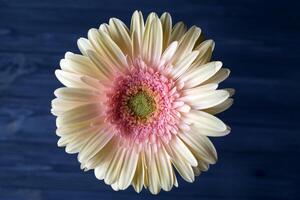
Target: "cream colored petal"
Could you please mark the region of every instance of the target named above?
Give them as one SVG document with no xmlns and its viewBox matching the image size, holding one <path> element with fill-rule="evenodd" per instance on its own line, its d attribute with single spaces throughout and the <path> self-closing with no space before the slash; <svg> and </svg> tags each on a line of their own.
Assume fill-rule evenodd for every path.
<svg viewBox="0 0 300 200">
<path fill-rule="evenodd" d="M 179 106 L 179 107 L 175 109 L 178 111 L 184 113 L 188 113 L 191 109 L 191 107 L 189 105 L 185 104 L 183 106 Z"/>
<path fill-rule="evenodd" d="M 66 134 L 61 138 L 64 138 L 68 140 L 68 143 L 65 150 L 67 151 L 65 152 L 72 154 L 80 152 L 84 147 L 89 140 L 101 129 L 98 127 L 89 127 L 84 130 L 82 130 L 75 132 L 72 134 Z"/>
<path fill-rule="evenodd" d="M 59 88 L 54 91 L 54 95 L 60 99 L 67 101 L 71 101 L 87 103 L 91 103 L 99 101 L 101 93 L 99 92 L 94 91 L 86 89 L 72 88 L 62 87 L 64 88 Z"/>
<path fill-rule="evenodd" d="M 230 70 L 226 68 L 223 68 L 221 69 L 213 76 L 207 80 L 202 83 L 203 84 L 211 83 L 215 83 L 219 84 L 220 83 L 226 79 L 227 79 L 230 73 Z"/>
<path fill-rule="evenodd" d="M 118 182 L 119 189 L 123 190 L 127 188 L 131 183 L 133 179 L 135 172 L 137 166 L 138 160 L 139 155 L 138 154 L 134 148 L 127 150 L 126 155 L 120 174 Z"/>
<path fill-rule="evenodd" d="M 178 183 L 175 173 L 173 175 L 174 182 L 174 186 L 177 187 L 178 187 Z"/>
<path fill-rule="evenodd" d="M 197 161 L 193 155 L 183 142 L 177 137 L 175 137 L 169 142 L 170 147 L 175 154 L 178 155 L 179 159 L 183 159 L 192 166 L 197 166 Z"/>
<path fill-rule="evenodd" d="M 116 143 L 115 142 L 115 138 L 114 138 L 96 155 L 95 155 L 94 159 L 89 160 L 91 161 L 95 161 L 95 163 L 91 164 L 88 162 L 86 163 L 87 167 L 89 167 L 89 163 L 91 168 L 92 167 L 96 166 L 94 172 L 95 175 L 97 179 L 102 180 L 104 179 L 109 166 L 114 156 L 118 150 L 118 148 L 115 148 Z"/>
<path fill-rule="evenodd" d="M 235 93 L 235 89 L 233 88 L 225 88 L 222 90 L 226 90 L 229 94 L 231 98 Z"/>
<path fill-rule="evenodd" d="M 146 190 L 149 186 L 149 182 L 148 171 L 148 162 L 146 160 L 146 154 L 143 154 L 143 163 L 144 173 L 145 171 L 144 176 L 144 181 L 143 185 L 144 183 L 144 187 Z"/>
<path fill-rule="evenodd" d="M 126 149 L 122 148 L 118 148 L 117 152 L 116 153 L 113 157 L 106 172 L 105 179 L 104 178 L 105 183 L 110 185 L 114 183 L 118 180 L 120 173 L 123 162 L 125 157 Z"/>
<path fill-rule="evenodd" d="M 80 78 L 83 75 L 79 75 L 74 73 L 68 72 L 61 70 L 57 70 L 56 69 L 55 74 L 57 78 L 61 83 L 67 87 L 72 88 L 82 88 L 91 89 L 90 87 L 83 82 L 82 82 Z"/>
<path fill-rule="evenodd" d="M 124 55 L 127 55 L 132 56 L 131 53 L 131 39 L 129 34 L 128 29 L 124 23 L 120 20 L 115 18 L 111 18 L 109 21 L 109 25 L 108 30 L 112 39 L 118 46 L 122 51 Z"/>
<path fill-rule="evenodd" d="M 99 59 L 106 63 L 112 68 L 116 68 L 122 71 L 126 69 L 128 66 L 126 58 L 121 50 L 108 34 L 103 31 L 95 29 L 90 29 L 88 33 L 88 36 L 89 40 L 95 48 L 99 53 Z"/>
<path fill-rule="evenodd" d="M 82 141 L 84 137 L 88 137 L 90 133 L 99 130 L 99 128 L 97 127 L 84 126 L 77 129 L 73 129 L 73 131 L 71 132 L 67 132 L 66 134 L 67 129 L 65 127 L 61 127 L 57 128 L 56 133 L 56 134 L 60 136 L 61 138 L 59 139 L 58 146 L 65 146 L 68 144 L 77 143 Z"/>
<path fill-rule="evenodd" d="M 108 35 L 109 33 L 109 25 L 106 23 L 104 23 L 99 26 L 99 30 L 100 30 L 107 33 Z"/>
<path fill-rule="evenodd" d="M 135 57 L 137 57 L 141 55 L 141 49 L 143 36 L 144 30 L 144 22 L 142 13 L 138 11 L 135 11 L 132 16 L 131 20 L 131 24 L 130 28 L 132 44 L 132 55 Z"/>
<path fill-rule="evenodd" d="M 192 168 L 195 175 L 195 176 L 199 176 L 201 174 L 201 170 L 197 167 L 194 167 Z"/>
<path fill-rule="evenodd" d="M 139 37 L 136 31 L 133 31 L 132 36 L 132 52 L 133 58 L 137 58 L 141 56 L 141 47 L 142 49 L 141 45 L 142 46 L 141 42 L 140 42 L 138 37 Z"/>
<path fill-rule="evenodd" d="M 210 108 L 203 110 L 203 111 L 214 115 L 215 114 L 221 113 L 222 112 L 226 110 L 231 107 L 231 104 L 232 106 L 234 100 L 232 98 L 228 98 L 227 100 L 222 103 Z"/>
<path fill-rule="evenodd" d="M 191 88 L 199 85 L 210 78 L 219 71 L 222 66 L 222 62 L 216 61 L 218 62 L 212 62 L 208 63 L 204 66 L 200 68 L 196 68 L 185 74 L 181 77 L 180 76 L 180 80 L 184 82 L 185 89 L 186 88 Z"/>
<path fill-rule="evenodd" d="M 172 20 L 171 15 L 167 12 L 166 12 L 162 14 L 160 18 L 162 26 L 163 32 L 163 50 L 164 50 L 169 46 L 170 36 L 171 38 L 172 26 Z"/>
<path fill-rule="evenodd" d="M 119 191 L 120 189 L 117 182 L 116 182 L 112 184 L 111 185 L 112 189 L 115 191 Z"/>
<path fill-rule="evenodd" d="M 204 160 L 201 158 L 200 157 L 198 164 L 199 162 L 198 169 L 201 171 L 205 171 L 203 172 L 208 171 L 209 167 L 209 163 Z"/>
<path fill-rule="evenodd" d="M 202 111 L 196 110 L 191 110 L 187 116 L 185 117 L 187 117 L 186 121 L 193 124 L 199 131 L 202 134 L 210 136 L 220 136 L 228 134 L 227 126 L 220 120 L 216 117 L 208 113 Z M 212 132 L 207 132 L 204 130 L 209 130 Z"/>
<path fill-rule="evenodd" d="M 172 59 L 176 51 L 178 46 L 178 43 L 179 42 L 175 41 L 171 43 L 166 49 L 162 55 L 161 60 L 164 64 L 168 64 Z"/>
<path fill-rule="evenodd" d="M 87 56 L 87 50 L 94 50 L 94 48 L 88 39 L 84 38 L 79 38 L 77 41 L 77 45 L 81 53 L 85 56 Z"/>
<path fill-rule="evenodd" d="M 57 127 L 59 127 L 63 125 L 67 125 L 75 123 L 80 123 L 85 122 L 97 117 L 101 114 L 101 110 L 102 110 L 99 104 L 97 103 L 93 103 L 95 104 L 89 104 L 81 106 L 78 107 L 71 110 L 67 111 L 57 118 L 56 123 L 57 121 Z"/>
<path fill-rule="evenodd" d="M 153 154 L 150 158 L 148 153 L 147 155 L 146 153 L 147 161 L 147 171 L 149 180 L 149 191 L 153 194 L 158 194 L 160 191 L 161 187 L 160 185 L 160 181 L 158 171 L 155 156 L 157 155 Z"/>
<path fill-rule="evenodd" d="M 212 54 L 215 44 L 213 40 L 207 40 L 203 42 L 195 49 L 199 51 L 199 53 L 196 59 L 192 65 L 191 68 L 200 67 L 205 64 L 209 62 L 211 58 Z"/>
<path fill-rule="evenodd" d="M 151 53 L 147 53 L 150 52 L 150 46 L 149 48 L 150 40 L 150 34 L 152 23 L 155 18 L 157 18 L 157 15 L 153 12 L 149 14 L 147 18 L 143 34 L 142 35 L 142 43 L 141 55 L 143 59 L 144 57 L 144 61 L 148 61 L 151 59 L 147 56 Z"/>
<path fill-rule="evenodd" d="M 87 76 L 83 76 L 79 79 L 82 79 L 80 80 L 94 89 L 95 90 L 100 92 L 97 93 L 103 94 L 103 92 L 106 88 L 103 83 L 107 83 L 108 81 L 109 80 L 104 80 L 98 81 L 100 80 Z"/>
<path fill-rule="evenodd" d="M 104 163 L 108 161 L 110 156 L 111 158 L 113 155 L 114 150 L 116 146 L 116 140 L 117 142 L 115 135 L 99 152 L 90 159 L 86 161 L 84 162 L 86 163 L 82 163 L 82 167 L 86 168 L 87 169 L 94 169 L 99 166 L 105 165 Z M 102 179 L 104 178 L 103 176 Z"/>
<path fill-rule="evenodd" d="M 109 66 L 109 64 L 104 61 L 106 60 L 102 60 L 96 52 L 89 50 L 87 50 L 87 54 L 88 56 L 96 67 L 97 67 L 99 71 L 101 71 L 102 75 L 103 73 L 105 77 L 109 77 L 110 78 L 115 73 L 116 69 Z"/>
<path fill-rule="evenodd" d="M 172 30 L 171 36 L 170 38 L 170 42 L 177 41 L 179 41 L 184 35 L 187 29 L 186 25 L 182 22 L 179 22 L 175 24 Z"/>
<path fill-rule="evenodd" d="M 63 59 L 60 61 L 60 65 L 61 69 L 65 71 L 74 73 L 79 74 L 87 75 L 96 78 L 100 78 L 103 76 L 102 74 L 97 68 L 90 60 L 88 57 L 76 54 L 69 52 L 68 51 L 65 55 L 65 59 Z"/>
<path fill-rule="evenodd" d="M 142 45 L 143 53 L 142 55 L 144 60 L 146 63 L 151 64 L 155 66 L 157 66 L 160 60 L 160 59 L 162 52 L 162 44 L 163 36 L 161 23 L 159 19 L 158 19 L 156 15 L 152 21 L 150 26 L 146 26 L 145 32 Z"/>
<path fill-rule="evenodd" d="M 195 155 L 199 154 L 197 155 L 199 156 L 203 159 L 211 164 L 214 164 L 217 160 L 217 154 L 215 149 L 213 145 L 207 137 L 200 134 L 197 128 L 193 127 L 193 128 L 190 132 L 182 134 L 179 134 L 179 136 L 189 147 L 193 153 Z"/>
<path fill-rule="evenodd" d="M 213 90 L 216 90 L 218 88 L 218 84 L 213 83 L 209 83 L 211 84 L 202 85 L 194 88 L 184 89 L 182 93 L 182 96 L 187 96 L 205 92 Z"/>
<path fill-rule="evenodd" d="M 60 98 L 56 98 L 51 101 L 51 105 L 52 107 L 51 112 L 54 112 L 57 117 L 59 115 L 66 111 L 70 110 L 74 108 L 82 105 L 86 103 L 82 102 L 72 101 L 62 99 Z"/>
<path fill-rule="evenodd" d="M 168 155 L 163 147 L 162 147 L 158 150 L 157 155 L 156 157 L 155 157 L 157 165 L 158 172 L 162 189 L 166 191 L 170 191 L 173 186 L 174 179 L 173 181 L 174 174 L 169 156 Z"/>
<path fill-rule="evenodd" d="M 84 147 L 78 155 L 78 161 L 82 163 L 86 162 L 88 160 L 98 153 L 112 138 L 114 135 L 111 129 L 105 128 L 107 129 L 102 129 L 97 132 L 94 136 L 94 137 L 89 140 L 89 141 Z"/>
<path fill-rule="evenodd" d="M 181 40 L 179 40 L 179 43 L 178 48 L 174 56 L 173 64 L 175 65 L 179 63 L 182 59 L 194 49 L 195 42 L 196 42 L 201 33 L 201 29 L 195 26 L 193 26 L 187 31 Z"/>
<path fill-rule="evenodd" d="M 136 168 L 134 177 L 132 181 L 132 186 L 133 184 L 134 190 L 138 193 L 140 193 L 142 189 L 144 182 L 144 176 L 145 172 L 144 167 L 142 155 L 142 153 L 140 153 L 139 156 L 138 163 Z"/>
<path fill-rule="evenodd" d="M 228 92 L 225 90 L 211 90 L 206 92 L 190 94 L 182 97 L 180 100 L 186 102 L 190 105 L 195 109 L 200 110 L 205 109 L 216 106 L 216 105 L 220 104 L 229 98 L 229 92 Z"/>
<path fill-rule="evenodd" d="M 56 135 L 61 136 L 59 137 L 66 135 L 70 135 L 82 132 L 89 131 L 92 127 L 88 124 L 73 124 L 70 126 L 66 126 L 58 127 L 56 130 Z"/>
<path fill-rule="evenodd" d="M 178 62 L 177 63 L 174 67 L 172 71 L 172 75 L 175 80 L 179 77 L 185 72 L 189 69 L 190 66 L 193 62 L 197 56 L 199 52 L 197 51 L 192 51 L 192 52 L 187 54 L 183 59 Z"/>
<path fill-rule="evenodd" d="M 171 161 L 178 172 L 183 179 L 188 182 L 193 182 L 195 179 L 193 171 L 191 165 L 184 161 L 179 157 L 173 157 Z M 175 186 L 177 185 L 178 186 L 177 180 L 176 179 Z"/>
</svg>

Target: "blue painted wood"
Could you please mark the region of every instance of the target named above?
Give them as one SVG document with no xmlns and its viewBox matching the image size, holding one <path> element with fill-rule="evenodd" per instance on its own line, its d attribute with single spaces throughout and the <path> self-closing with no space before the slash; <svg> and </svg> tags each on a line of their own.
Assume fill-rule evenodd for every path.
<svg viewBox="0 0 300 200">
<path fill-rule="evenodd" d="M 206 199 L 212 200 L 223 199 L 299 199 L 299 163 L 298 158 L 300 151 L 299 118 L 298 114 L 300 110 L 299 102 L 300 92 L 299 87 L 300 63 L 298 58 L 300 54 L 299 2 L 295 1 L 275 1 L 269 2 L 249 0 L 242 1 L 234 0 L 227 1 L 211 0 L 136 1 L 120 0 L 87 0 L 83 1 L 65 0 L 0 0 L 0 176 L 0 200 L 25 200 L 87 199 Z M 219 116 L 232 126 L 232 133 L 225 138 L 212 138 L 219 153 L 219 162 L 202 175 L 192 185 L 179 180 L 180 187 L 167 193 L 163 192 L 158 196 L 153 196 L 145 191 L 138 195 L 131 189 L 114 193 L 110 187 L 95 179 L 92 173 L 80 171 L 76 156 L 67 154 L 56 146 L 57 138 L 55 134 L 55 119 L 50 113 L 50 102 L 53 97 L 53 90 L 60 86 L 54 75 L 54 71 L 66 51 L 78 52 L 76 45 L 77 38 L 85 36 L 89 28 L 98 26 L 113 16 L 120 18 L 128 24 L 131 14 L 136 9 L 141 9 L 144 13 L 170 11 L 175 21 L 182 20 L 191 25 L 195 24 L 201 27 L 207 38 L 213 38 L 216 42 L 214 59 L 220 60 L 233 71 L 230 79 L 223 84 L 224 87 L 235 87 L 237 91 L 233 108 Z"/>
</svg>

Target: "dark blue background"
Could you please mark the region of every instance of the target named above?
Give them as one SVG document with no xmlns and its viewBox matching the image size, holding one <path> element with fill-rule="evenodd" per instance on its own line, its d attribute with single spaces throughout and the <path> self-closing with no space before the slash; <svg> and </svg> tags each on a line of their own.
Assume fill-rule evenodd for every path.
<svg viewBox="0 0 300 200">
<path fill-rule="evenodd" d="M 298 1 L 259 1 L 181 0 L 160 1 L 90 0 L 81 1 L 77 0 L 0 0 L 0 176 L 0 200 L 45 200 L 68 199 L 76 200 L 105 199 L 227 199 L 299 199 L 299 169 L 300 138 L 298 114 L 300 110 L 299 104 L 300 90 L 299 83 L 300 71 L 299 54 L 300 14 Z M 144 191 L 138 195 L 131 188 L 121 192 L 114 192 L 111 188 L 95 178 L 92 172 L 85 173 L 81 171 L 75 155 L 67 155 L 63 149 L 55 146 L 58 139 L 55 133 L 55 119 L 49 112 L 54 89 L 60 86 L 54 75 L 54 71 L 66 51 L 78 52 L 76 45 L 77 38 L 85 36 L 89 28 L 98 27 L 100 23 L 107 22 L 110 17 L 118 17 L 128 24 L 132 13 L 136 9 L 141 9 L 145 15 L 152 11 L 158 12 L 169 11 L 175 21 L 182 20 L 188 24 L 200 26 L 208 38 L 214 39 L 216 43 L 214 59 L 223 61 L 224 65 L 232 69 L 232 74 L 223 86 L 237 88 L 234 107 L 219 117 L 232 126 L 232 133 L 226 137 L 213 139 L 219 154 L 219 162 L 190 185 L 180 180 L 178 188 L 153 196 Z"/>
</svg>

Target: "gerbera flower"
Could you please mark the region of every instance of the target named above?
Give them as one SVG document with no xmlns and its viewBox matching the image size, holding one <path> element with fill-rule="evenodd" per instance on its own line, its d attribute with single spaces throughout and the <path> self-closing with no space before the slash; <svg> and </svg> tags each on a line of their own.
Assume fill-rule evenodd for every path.
<svg viewBox="0 0 300 200">
<path fill-rule="evenodd" d="M 218 84 L 228 77 L 230 69 L 222 68 L 222 62 L 218 61 L 209 62 L 215 43 L 211 40 L 204 40 L 200 28 L 193 26 L 188 30 L 183 22 L 176 23 L 173 27 L 170 13 L 165 13 L 159 18 L 154 12 L 149 15 L 145 23 L 141 12 L 135 11 L 132 17 L 130 29 L 121 21 L 115 18 L 111 18 L 108 24 L 103 24 L 97 29 L 90 29 L 88 33 L 88 39 L 82 38 L 78 39 L 78 46 L 82 55 L 67 52 L 60 63 L 61 69 L 54 72 L 60 82 L 66 86 L 58 89 L 54 92 L 56 97 L 52 102 L 52 113 L 57 116 L 57 128 L 56 132 L 59 137 L 58 146 L 66 146 L 66 153 L 78 153 L 78 159 L 83 170 L 93 170 L 97 179 L 103 180 L 115 190 L 123 190 L 132 185 L 137 192 L 141 191 L 143 186 L 149 189 L 151 193 L 156 194 L 162 189 L 168 191 L 174 186 L 178 185 L 175 170 L 188 182 L 193 182 L 195 177 L 208 169 L 210 164 L 214 164 L 217 159 L 217 152 L 207 136 L 224 136 L 230 132 L 229 127 L 213 115 L 222 112 L 231 106 L 234 89 L 218 89 Z"/>
</svg>

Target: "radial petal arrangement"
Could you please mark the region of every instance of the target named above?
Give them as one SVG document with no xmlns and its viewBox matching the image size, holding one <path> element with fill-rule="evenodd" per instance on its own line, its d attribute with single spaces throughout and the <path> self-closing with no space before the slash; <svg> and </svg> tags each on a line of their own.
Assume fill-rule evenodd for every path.
<svg viewBox="0 0 300 200">
<path fill-rule="evenodd" d="M 180 22 L 173 24 L 170 13 L 163 13 L 160 18 L 156 13 L 150 13 L 145 22 L 141 12 L 135 11 L 132 16 L 129 28 L 119 19 L 111 18 L 108 23 L 101 24 L 98 30 L 94 28 L 88 31 L 88 38 L 80 38 L 77 43 L 82 54 L 66 53 L 60 64 L 61 69 L 55 72 L 57 78 L 65 87 L 57 89 L 54 93 L 56 97 L 52 102 L 52 113 L 57 117 L 56 122 L 57 128 L 56 133 L 59 137 L 58 146 L 64 146 L 67 153 L 78 153 L 78 159 L 83 170 L 93 170 L 97 179 L 102 180 L 116 190 L 123 190 L 132 185 L 136 192 L 140 192 L 144 186 L 153 194 L 159 193 L 161 189 L 167 191 L 178 185 L 175 170 L 186 181 L 193 182 L 195 178 L 217 161 L 217 152 L 208 137 L 217 137 L 226 135 L 230 132 L 230 128 L 214 115 L 224 111 L 232 105 L 234 89 L 218 89 L 218 85 L 229 76 L 230 70 L 222 67 L 222 61 L 210 61 L 215 43 L 211 40 L 205 40 L 200 28 L 194 26 L 188 29 L 184 23 Z"/>
</svg>

